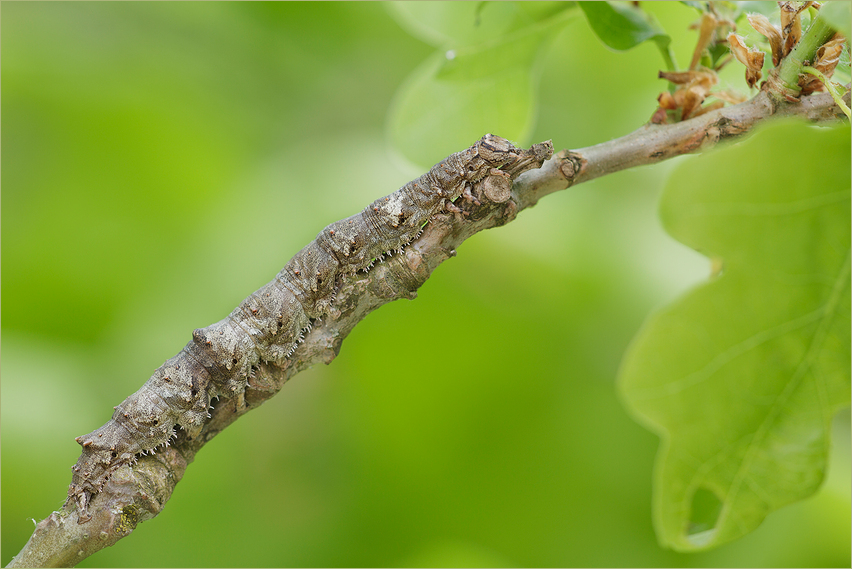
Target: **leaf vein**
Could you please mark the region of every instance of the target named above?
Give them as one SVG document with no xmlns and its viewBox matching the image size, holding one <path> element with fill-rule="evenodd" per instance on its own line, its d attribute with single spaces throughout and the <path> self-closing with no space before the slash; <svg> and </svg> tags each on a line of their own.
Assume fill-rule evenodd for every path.
<svg viewBox="0 0 852 569">
<path fill-rule="evenodd" d="M 800 384 L 807 371 L 811 366 L 827 335 L 843 291 L 848 287 L 850 275 L 850 256 L 848 252 L 846 258 L 837 276 L 833 290 L 819 311 L 822 317 L 819 325 L 815 331 L 807 351 L 793 375 L 779 395 L 759 427 L 755 432 L 743 458 L 732 480 L 730 490 L 719 517 L 719 523 L 723 522 L 728 514 L 743 482 L 746 478 L 748 470 L 761 443 L 765 438 L 771 426 L 776 420 L 788 399 Z M 823 417 L 823 430 L 830 419 L 830 411 L 822 393 L 820 397 L 820 407 Z M 817 386 L 825 388 L 824 383 L 817 378 Z M 824 446 L 829 444 L 828 438 L 824 436 Z"/>
<path fill-rule="evenodd" d="M 785 322 L 772 328 L 761 331 L 732 346 L 716 356 L 701 368 L 680 379 L 658 387 L 639 390 L 635 396 L 635 400 L 645 400 L 656 399 L 672 395 L 703 382 L 711 377 L 723 367 L 737 357 L 763 344 L 783 335 L 804 327 L 819 319 L 823 313 L 823 306 L 815 310 L 797 318 Z"/>
</svg>

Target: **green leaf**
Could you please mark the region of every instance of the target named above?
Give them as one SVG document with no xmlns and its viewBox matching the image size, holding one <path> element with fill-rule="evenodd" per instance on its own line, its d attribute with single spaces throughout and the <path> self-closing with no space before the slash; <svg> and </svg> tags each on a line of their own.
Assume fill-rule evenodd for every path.
<svg viewBox="0 0 852 569">
<path fill-rule="evenodd" d="M 852 5 L 848 2 L 832 1 L 834 2 L 825 2 L 819 12 L 819 13 L 832 28 L 849 38 L 852 27 Z"/>
<path fill-rule="evenodd" d="M 573 7 L 573 3 L 564 2 L 391 2 L 386 5 L 391 16 L 410 34 L 436 47 L 446 48 L 458 48 L 495 40 L 510 32 L 548 18 L 561 11 Z"/>
<path fill-rule="evenodd" d="M 780 20 L 779 9 L 777 3 L 760 0 L 756 1 L 732 2 L 717 3 L 716 8 L 720 4 L 729 6 L 728 12 L 721 15 L 729 17 L 738 22 L 742 18 L 750 13 L 760 13 L 776 22 Z"/>
<path fill-rule="evenodd" d="M 689 551 L 712 547 L 738 538 L 756 528 L 769 512 L 813 494 L 825 477 L 831 417 L 850 401 L 850 128 L 822 129 L 784 122 L 761 131 L 743 143 L 682 163 L 669 180 L 662 199 L 661 212 L 667 231 L 679 241 L 725 264 L 721 274 L 649 318 L 626 354 L 620 373 L 620 388 L 628 409 L 662 439 L 654 474 L 654 521 L 660 543 L 677 550 Z"/>
<path fill-rule="evenodd" d="M 586 17 L 593 31 L 604 44 L 617 51 L 626 51 L 648 40 L 653 40 L 663 48 L 670 43 L 670 38 L 653 20 L 650 15 L 640 9 L 624 3 L 592 1 L 582 1 L 579 5 Z"/>
<path fill-rule="evenodd" d="M 455 150 L 466 147 L 486 133 L 490 132 L 526 145 L 534 125 L 536 92 L 539 73 L 534 64 L 539 54 L 570 16 L 566 11 L 552 18 L 496 40 L 475 46 L 437 52 L 415 71 L 397 93 L 390 111 L 389 134 L 394 145 L 405 157 L 421 166 L 430 166 Z"/>
<path fill-rule="evenodd" d="M 702 13 L 705 11 L 705 4 L 699 1 L 695 1 L 681 0 L 681 4 L 691 7 Z"/>
</svg>

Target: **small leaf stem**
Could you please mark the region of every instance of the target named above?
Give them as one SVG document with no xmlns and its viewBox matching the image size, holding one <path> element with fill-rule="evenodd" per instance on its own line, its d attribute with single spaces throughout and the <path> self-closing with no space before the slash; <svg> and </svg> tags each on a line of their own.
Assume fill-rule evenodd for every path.
<svg viewBox="0 0 852 569">
<path fill-rule="evenodd" d="M 813 67 L 803 66 L 801 71 L 815 76 L 822 82 L 838 106 L 851 121 L 852 119 L 852 112 L 842 99 L 842 95 L 838 92 L 836 84 L 831 81 L 821 72 Z"/>
<path fill-rule="evenodd" d="M 674 53 L 671 47 L 670 41 L 656 41 L 657 46 L 661 54 L 668 71 L 673 72 L 677 71 L 677 66 Z"/>
</svg>

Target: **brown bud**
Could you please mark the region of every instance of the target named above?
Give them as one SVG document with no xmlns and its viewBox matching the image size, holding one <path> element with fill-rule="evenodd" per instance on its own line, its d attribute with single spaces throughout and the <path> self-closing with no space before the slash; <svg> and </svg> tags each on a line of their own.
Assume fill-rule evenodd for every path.
<svg viewBox="0 0 852 569">
<path fill-rule="evenodd" d="M 661 95 L 658 99 L 662 108 L 671 109 L 681 109 L 681 120 L 685 120 L 694 114 L 700 107 L 709 92 L 710 88 L 718 82 L 718 77 L 714 71 L 703 69 L 680 72 L 660 72 L 659 76 L 681 86 L 671 95 Z"/>
<path fill-rule="evenodd" d="M 657 77 L 665 79 L 672 83 L 679 85 L 684 85 L 696 82 L 708 82 L 714 85 L 718 80 L 714 72 L 707 70 L 689 70 L 691 71 L 673 72 L 660 71 Z"/>
<path fill-rule="evenodd" d="M 695 69 L 705 48 L 710 44 L 714 37 L 718 22 L 715 16 L 708 12 L 704 12 L 701 18 L 699 29 L 699 38 L 695 47 L 689 69 Z"/>
<path fill-rule="evenodd" d="M 667 120 L 667 110 L 661 107 L 658 107 L 652 116 L 650 120 L 651 124 L 666 124 Z"/>
<path fill-rule="evenodd" d="M 812 67 L 821 72 L 827 79 L 833 75 L 838 63 L 845 44 L 845 38 L 840 34 L 835 34 L 830 40 L 818 49 L 815 59 Z M 802 74 L 799 81 L 803 95 L 824 89 L 822 82 L 816 76 L 808 74 Z"/>
<path fill-rule="evenodd" d="M 761 14 L 747 14 L 748 21 L 755 30 L 767 38 L 771 47 L 772 55 L 773 65 L 777 66 L 780 62 L 783 56 L 783 42 L 781 32 L 779 28 L 771 23 L 767 17 Z"/>
<path fill-rule="evenodd" d="M 765 54 L 755 48 L 749 49 L 745 43 L 744 38 L 734 33 L 730 33 L 727 38 L 733 54 L 736 59 L 746 66 L 746 80 L 750 88 L 753 87 L 762 76 L 761 70 L 763 65 Z"/>
<path fill-rule="evenodd" d="M 677 108 L 677 104 L 674 97 L 670 92 L 667 91 L 662 93 L 658 96 L 658 101 L 660 108 L 667 110 L 673 110 Z"/>
<path fill-rule="evenodd" d="M 784 1 L 779 3 L 783 42 L 783 56 L 788 55 L 793 48 L 797 45 L 802 35 L 800 13 L 809 7 L 813 1 L 797 2 Z"/>
</svg>

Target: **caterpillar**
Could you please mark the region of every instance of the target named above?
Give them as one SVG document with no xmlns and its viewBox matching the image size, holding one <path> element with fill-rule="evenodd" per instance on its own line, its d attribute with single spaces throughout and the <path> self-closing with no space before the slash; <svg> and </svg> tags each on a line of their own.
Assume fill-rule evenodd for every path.
<svg viewBox="0 0 852 569">
<path fill-rule="evenodd" d="M 375 261 L 394 251 L 401 252 L 438 212 L 463 213 L 454 203 L 461 197 L 476 202 L 472 185 L 489 178 L 483 190 L 486 195 L 503 194 L 507 200 L 512 177 L 528 169 L 539 166 L 553 154 L 550 141 L 535 145 L 529 150 L 519 149 L 503 138 L 488 133 L 469 148 L 446 157 L 421 176 L 391 194 L 374 201 L 360 213 L 327 226 L 286 264 L 274 279 L 242 301 L 226 318 L 205 328 L 196 329 L 184 349 L 159 367 L 141 388 L 115 407 L 111 420 L 93 432 L 75 439 L 82 447 L 82 454 L 73 469 L 66 505 L 76 504 L 79 524 L 92 519 L 87 506 L 120 466 L 135 462 L 139 456 L 169 444 L 176 435 L 176 427 L 182 428 L 191 440 L 199 435 L 209 415 L 211 400 L 220 397 L 232 398 L 238 408 L 245 408 L 245 388 L 261 362 L 281 364 L 291 357 L 314 322 L 329 312 L 342 279 L 361 271 L 368 271 Z"/>
</svg>

